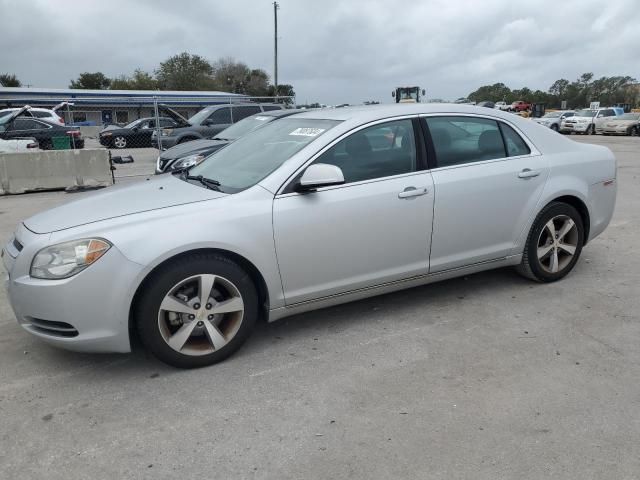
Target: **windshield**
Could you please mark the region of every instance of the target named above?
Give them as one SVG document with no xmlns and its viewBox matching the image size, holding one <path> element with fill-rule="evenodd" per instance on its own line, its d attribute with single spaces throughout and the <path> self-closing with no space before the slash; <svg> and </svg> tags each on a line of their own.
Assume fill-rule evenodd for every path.
<svg viewBox="0 0 640 480">
<path fill-rule="evenodd" d="M 637 120 L 640 118 L 640 114 L 628 113 L 622 115 L 617 118 L 619 120 Z"/>
<path fill-rule="evenodd" d="M 216 136 L 216 138 L 234 140 L 243 136 L 253 130 L 266 124 L 275 119 L 275 116 L 255 115 L 240 121 L 228 128 L 220 132 Z"/>
<path fill-rule="evenodd" d="M 188 119 L 188 122 L 193 125 L 199 125 L 211 114 L 211 110 L 208 108 L 204 108 L 192 116 Z"/>
<path fill-rule="evenodd" d="M 576 112 L 575 116 L 580 117 L 594 117 L 596 113 L 596 111 L 594 110 L 581 110 Z"/>
<path fill-rule="evenodd" d="M 543 118 L 556 118 L 561 116 L 561 112 L 549 112 L 544 115 Z"/>
<path fill-rule="evenodd" d="M 122 128 L 132 128 L 138 124 L 142 121 L 142 119 L 138 119 L 126 125 Z"/>
<path fill-rule="evenodd" d="M 236 193 L 254 185 L 281 166 L 287 160 L 303 148 L 340 122 L 335 120 L 327 120 L 299 118 L 296 116 L 272 122 L 239 139 L 213 154 L 198 165 L 189 170 L 189 176 L 201 176 L 220 182 L 220 189 L 226 193 Z"/>
<path fill-rule="evenodd" d="M 403 88 L 399 89 L 400 98 L 401 100 L 408 99 L 417 99 L 418 93 L 418 89 L 401 89 Z"/>
</svg>

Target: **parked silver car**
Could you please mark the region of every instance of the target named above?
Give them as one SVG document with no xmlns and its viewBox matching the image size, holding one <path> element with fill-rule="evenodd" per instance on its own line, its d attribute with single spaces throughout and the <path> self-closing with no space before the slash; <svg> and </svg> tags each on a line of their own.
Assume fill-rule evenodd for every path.
<svg viewBox="0 0 640 480">
<path fill-rule="evenodd" d="M 274 320 L 301 312 L 498 267 L 515 266 L 523 275 L 540 282 L 555 282 L 572 271 L 584 245 L 602 232 L 610 221 L 616 200 L 616 160 L 606 147 L 576 143 L 526 119 L 492 109 L 446 104 L 406 104 L 310 111 L 273 122 L 233 142 L 181 176 L 165 175 L 132 185 L 117 186 L 25 219 L 3 250 L 9 297 L 18 320 L 25 330 L 54 345 L 82 351 L 129 352 L 131 330 L 136 328 L 145 346 L 164 362 L 181 367 L 197 367 L 221 361 L 242 345 L 259 318 Z"/>
<path fill-rule="evenodd" d="M 575 115 L 575 111 L 571 110 L 561 110 L 557 111 L 552 111 L 547 113 L 542 117 L 532 119 L 536 122 L 557 132 L 560 130 L 561 123 L 567 118 L 573 117 Z"/>
</svg>

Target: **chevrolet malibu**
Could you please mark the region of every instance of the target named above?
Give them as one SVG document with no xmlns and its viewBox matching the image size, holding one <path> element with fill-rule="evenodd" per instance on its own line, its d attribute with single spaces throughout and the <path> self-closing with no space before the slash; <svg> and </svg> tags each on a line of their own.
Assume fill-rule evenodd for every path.
<svg viewBox="0 0 640 480">
<path fill-rule="evenodd" d="M 265 125 L 233 143 L 182 174 L 157 177 L 137 184 L 113 187 L 25 219 L 3 250 L 9 297 L 19 323 L 28 332 L 58 347 L 91 352 L 127 352 L 135 329 L 144 345 L 163 362 L 183 368 L 209 365 L 228 357 L 245 342 L 258 319 L 274 320 L 297 313 L 494 268 L 512 266 L 535 282 L 556 282 L 572 271 L 584 246 L 605 230 L 616 201 L 616 160 L 606 147 L 576 143 L 538 124 L 498 110 L 447 104 L 398 105 L 309 111 Z"/>
</svg>

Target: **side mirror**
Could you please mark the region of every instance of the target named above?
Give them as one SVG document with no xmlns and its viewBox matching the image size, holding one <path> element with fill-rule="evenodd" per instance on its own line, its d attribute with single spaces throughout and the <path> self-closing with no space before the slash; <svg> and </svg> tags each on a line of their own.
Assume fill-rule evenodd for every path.
<svg viewBox="0 0 640 480">
<path fill-rule="evenodd" d="M 422 92 L 422 95 L 423 97 L 426 93 L 425 89 L 422 89 L 421 94 Z"/>
<path fill-rule="evenodd" d="M 395 98 L 395 91 L 392 91 L 392 97 Z"/>
<path fill-rule="evenodd" d="M 213 121 L 210 119 L 205 119 L 202 123 L 203 126 L 209 126 L 213 124 Z"/>
<path fill-rule="evenodd" d="M 338 166 L 327 164 L 319 163 L 317 164 L 313 164 L 306 169 L 296 187 L 296 191 L 302 192 L 315 190 L 320 187 L 343 184 L 345 182 L 342 170 Z"/>
</svg>

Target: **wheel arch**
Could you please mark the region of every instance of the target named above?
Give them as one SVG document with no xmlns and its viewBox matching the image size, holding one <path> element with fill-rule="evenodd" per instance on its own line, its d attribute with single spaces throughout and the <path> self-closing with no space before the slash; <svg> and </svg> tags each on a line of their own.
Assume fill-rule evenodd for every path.
<svg viewBox="0 0 640 480">
<path fill-rule="evenodd" d="M 574 195 L 562 195 L 552 200 L 546 204 L 543 208 L 544 208 L 551 203 L 565 203 L 572 206 L 577 210 L 581 217 L 583 223 L 584 231 L 584 245 L 586 245 L 589 237 L 590 229 L 590 216 L 589 211 L 586 204 L 578 197 Z"/>
<path fill-rule="evenodd" d="M 162 261 L 153 267 L 142 279 L 139 283 L 133 296 L 129 306 L 128 327 L 129 325 L 130 336 L 136 335 L 135 321 L 133 313 L 146 284 L 151 280 L 153 276 L 159 269 L 163 268 L 181 258 L 194 254 L 200 254 L 204 253 L 221 255 L 235 262 L 248 273 L 254 284 L 257 290 L 259 303 L 262 307 L 259 313 L 261 319 L 266 319 L 269 308 L 269 293 L 267 284 L 262 274 L 256 266 L 249 260 L 243 256 L 235 252 L 219 248 L 198 248 L 181 252 Z"/>
</svg>

